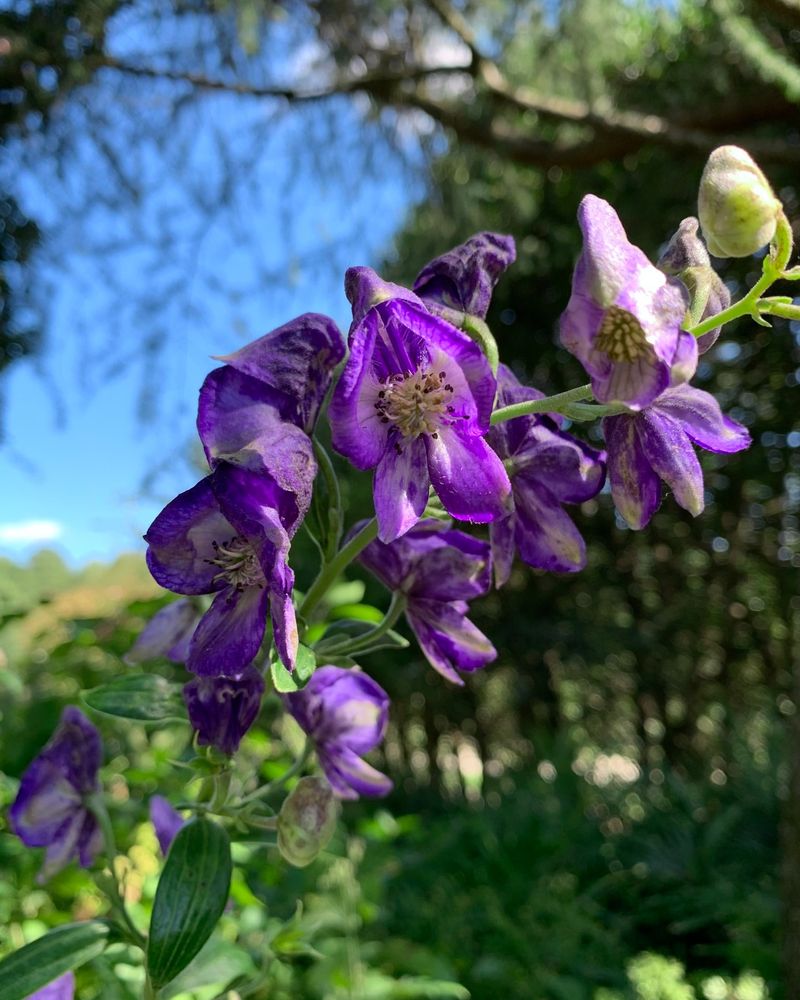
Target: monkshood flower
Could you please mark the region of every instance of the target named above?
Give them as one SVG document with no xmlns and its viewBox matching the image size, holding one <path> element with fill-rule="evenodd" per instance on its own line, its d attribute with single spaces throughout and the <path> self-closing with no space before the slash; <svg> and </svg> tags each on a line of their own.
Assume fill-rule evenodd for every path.
<svg viewBox="0 0 800 1000">
<path fill-rule="evenodd" d="M 388 720 L 389 699 L 385 691 L 372 679 L 359 671 L 330 666 L 323 666 L 317 669 L 303 689 L 284 696 L 285 704 L 291 714 L 314 743 L 320 765 L 336 795 L 344 799 L 353 799 L 361 795 L 378 796 L 387 795 L 393 786 L 390 779 L 365 762 L 361 757 L 377 746 L 383 738 Z"/>
<path fill-rule="evenodd" d="M 238 678 L 197 678 L 185 685 L 183 692 L 190 722 L 197 733 L 197 740 L 200 745 L 210 745 L 229 755 L 236 753 L 242 739 L 258 716 L 264 684 L 261 674 L 252 666 L 248 666 Z"/>
<path fill-rule="evenodd" d="M 127 663 L 134 664 L 164 657 L 174 662 L 184 663 L 188 658 L 191 639 L 201 615 L 194 603 L 190 600 L 181 599 L 172 602 L 159 610 L 150 620 L 139 635 L 134 645 L 124 658 Z"/>
<path fill-rule="evenodd" d="M 368 545 L 359 557 L 362 564 L 390 589 L 401 593 L 405 601 L 405 615 L 425 657 L 438 672 L 455 684 L 464 684 L 457 671 L 472 672 L 485 666 L 497 657 L 496 651 L 488 639 L 467 617 L 469 600 L 486 594 L 491 586 L 491 552 L 488 544 L 457 530 L 449 529 L 438 521 L 424 520 L 402 537 L 388 544 L 376 540 Z"/>
<path fill-rule="evenodd" d="M 169 803 L 167 799 L 159 795 L 155 795 L 150 798 L 149 807 L 150 818 L 153 825 L 162 855 L 166 857 L 172 842 L 179 831 L 186 822 L 177 810 Z"/>
<path fill-rule="evenodd" d="M 349 358 L 334 392 L 329 412 L 334 447 L 360 469 L 375 468 L 374 497 L 380 539 L 389 542 L 410 529 L 419 519 L 427 503 L 431 483 L 451 516 L 474 522 L 490 522 L 504 514 L 510 504 L 510 483 L 501 462 L 485 441 L 497 384 L 483 352 L 466 334 L 428 312 L 419 298 L 408 290 L 382 281 L 370 268 L 350 268 L 346 276 L 346 292 L 353 306 Z"/>
<path fill-rule="evenodd" d="M 316 468 L 312 445 L 308 436 L 312 431 L 336 366 L 344 358 L 345 346 L 341 332 L 330 318 L 318 314 L 305 314 L 228 356 L 221 358 L 227 364 L 208 375 L 200 391 L 197 425 L 210 467 L 224 461 L 270 475 L 284 491 L 295 493 L 303 510 L 307 508 Z"/>
<path fill-rule="evenodd" d="M 294 575 L 288 564 L 289 541 L 301 518 L 296 495 L 281 490 L 270 478 L 222 462 L 213 473 L 171 501 L 157 517 L 146 533 L 148 566 L 157 583 L 182 595 L 216 594 L 192 635 L 186 666 L 192 672 L 205 677 L 238 677 L 256 656 L 264 636 L 266 613 L 270 611 L 276 648 L 287 669 L 293 669 L 298 639 L 292 596 Z"/>
<path fill-rule="evenodd" d="M 698 323 L 727 309 L 731 302 L 731 293 L 712 266 L 708 251 L 698 235 L 699 221 L 691 216 L 682 221 L 656 265 L 667 274 L 679 278 L 688 288 L 691 298 L 690 316 L 692 324 Z M 697 338 L 698 353 L 702 354 L 713 346 L 723 328 L 717 327 Z"/>
<path fill-rule="evenodd" d="M 25 1000 L 73 1000 L 75 993 L 75 980 L 74 973 L 70 971 L 54 980 L 46 986 L 29 995 Z"/>
<path fill-rule="evenodd" d="M 442 312 L 447 319 L 454 313 L 476 316 L 482 319 L 486 317 L 494 288 L 501 275 L 516 259 L 515 243 L 511 236 L 482 231 L 471 237 L 464 243 L 431 261 L 423 267 L 413 284 L 413 291 L 420 297 L 431 312 Z"/>
<path fill-rule="evenodd" d="M 661 479 L 667 484 L 680 506 L 696 516 L 704 509 L 704 484 L 702 470 L 692 444 L 714 453 L 735 453 L 748 447 L 752 439 L 744 426 L 722 414 L 719 404 L 709 393 L 683 383 L 667 390 L 653 403 L 639 413 L 604 418 L 603 425 L 608 454 L 608 468 L 612 494 L 617 510 L 632 529 L 641 529 L 649 522 L 661 502 Z"/>
<path fill-rule="evenodd" d="M 578 217 L 585 242 L 574 272 L 571 297 L 559 322 L 562 344 L 579 359 L 589 374 L 595 398 L 602 403 L 622 402 L 633 411 L 644 408 L 669 386 L 673 365 L 678 361 L 689 370 L 697 352 L 696 340 L 681 329 L 689 302 L 688 292 L 680 281 L 666 275 L 651 264 L 640 249 L 630 244 L 616 212 L 606 201 L 589 194 L 580 203 Z"/>
<path fill-rule="evenodd" d="M 100 790 L 98 772 L 102 758 L 102 743 L 99 733 L 79 709 L 69 706 L 63 710 L 59 724 L 50 741 L 24 772 L 17 796 L 10 810 L 11 828 L 28 847 L 46 847 L 45 861 L 39 876 L 39 882 L 49 878 L 76 857 L 82 867 L 89 867 L 102 848 L 102 835 L 99 823 L 87 803 L 89 798 Z"/>
<path fill-rule="evenodd" d="M 561 505 L 565 503 L 582 503 L 596 495 L 605 482 L 605 456 L 562 431 L 555 419 L 543 414 L 518 417 L 501 423 L 491 429 L 488 440 L 502 458 L 511 478 L 515 507 L 514 512 L 489 526 L 496 585 L 501 587 L 509 578 L 516 548 L 524 562 L 532 566 L 551 571 L 574 572 L 583 568 L 587 560 L 583 538 Z M 506 366 L 500 365 L 498 371 L 498 407 L 543 397 L 539 391 L 522 385 Z"/>
</svg>

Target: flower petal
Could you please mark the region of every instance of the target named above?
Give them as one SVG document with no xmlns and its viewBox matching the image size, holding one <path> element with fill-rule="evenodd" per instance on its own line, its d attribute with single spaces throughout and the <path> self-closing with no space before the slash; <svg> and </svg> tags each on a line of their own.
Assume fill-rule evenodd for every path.
<svg viewBox="0 0 800 1000">
<path fill-rule="evenodd" d="M 516 508 L 515 519 L 515 540 L 521 559 L 529 565 L 545 570 L 559 572 L 577 572 L 586 565 L 586 549 L 582 536 L 570 518 L 562 509 L 557 498 L 553 496 L 545 486 L 539 483 L 523 486 L 517 480 L 514 491 Z"/>
<path fill-rule="evenodd" d="M 25 1000 L 73 1000 L 75 991 L 75 980 L 74 973 L 70 971 L 59 977 L 46 986 L 29 995 Z"/>
<path fill-rule="evenodd" d="M 258 716 L 265 685 L 260 673 L 253 666 L 248 666 L 236 678 L 197 678 L 184 686 L 183 694 L 190 721 L 197 735 L 199 745 L 212 745 L 223 753 L 230 755 L 236 753 L 243 738 Z"/>
<path fill-rule="evenodd" d="M 389 542 L 403 534 L 418 522 L 427 504 L 429 491 L 429 478 L 425 445 L 421 437 L 405 443 L 396 450 L 390 443 L 376 469 L 374 479 L 374 504 L 379 527 L 379 536 L 382 541 Z"/>
<path fill-rule="evenodd" d="M 490 522 L 508 513 L 511 505 L 511 485 L 502 462 L 482 437 L 464 437 L 457 428 L 441 427 L 436 440 L 431 436 L 425 437 L 429 471 L 432 483 L 446 510 L 455 518 L 480 523 Z"/>
<path fill-rule="evenodd" d="M 654 471 L 671 489 L 678 504 L 695 516 L 701 513 L 704 507 L 704 487 L 702 470 L 690 440 L 678 422 L 657 407 L 653 407 L 641 415 L 637 422 L 637 432 L 646 458 Z"/>
<path fill-rule="evenodd" d="M 635 530 L 643 528 L 650 520 L 661 503 L 661 485 L 645 454 L 637 433 L 637 416 L 622 415 L 603 419 L 603 426 L 608 455 L 608 472 L 612 495 L 617 510 L 629 526 Z"/>
<path fill-rule="evenodd" d="M 241 591 L 230 586 L 216 595 L 211 606 L 202 617 L 192 638 L 186 669 L 202 677 L 236 677 L 250 664 L 257 654 L 264 636 L 266 615 L 268 606 L 268 592 L 266 588 L 248 587 Z"/>
<path fill-rule="evenodd" d="M 402 299 L 421 304 L 419 297 L 404 286 L 385 281 L 371 268 L 362 266 L 347 268 L 345 275 L 345 293 L 352 307 L 353 321 L 351 332 L 376 305 L 391 299 Z"/>
<path fill-rule="evenodd" d="M 150 820 L 154 827 L 162 855 L 166 856 L 174 837 L 186 822 L 177 810 L 171 805 L 167 799 L 159 795 L 155 795 L 150 798 L 149 807 Z"/>
<path fill-rule="evenodd" d="M 363 760 L 352 750 L 346 747 L 335 745 L 326 745 L 318 749 L 319 762 L 335 794 L 341 799 L 355 799 L 360 795 L 379 797 L 389 794 L 393 787 L 393 781 Z"/>
<path fill-rule="evenodd" d="M 415 599 L 408 604 L 406 615 L 409 624 L 418 640 L 422 652 L 434 668 L 447 679 L 457 684 L 464 684 L 457 671 L 471 672 L 483 668 L 498 656 L 489 639 L 466 617 L 466 604 L 462 602 L 446 602 Z"/>
<path fill-rule="evenodd" d="M 515 517 L 513 513 L 489 524 L 489 534 L 496 589 L 502 587 L 510 577 L 516 550 L 514 536 Z"/>
<path fill-rule="evenodd" d="M 125 663 L 134 664 L 165 657 L 175 662 L 184 662 L 187 656 L 190 639 L 199 618 L 199 613 L 192 601 L 182 599 L 172 602 L 159 610 L 149 621 L 137 638 L 135 644 L 124 657 Z"/>
<path fill-rule="evenodd" d="M 470 315 L 485 318 L 490 304 L 493 290 L 500 276 L 516 258 L 516 249 L 513 237 L 489 232 L 481 232 L 471 237 L 465 242 L 426 264 L 415 279 L 413 289 L 433 312 L 438 305 Z"/>
<path fill-rule="evenodd" d="M 411 599 L 422 598 L 444 601 L 466 600 L 486 594 L 491 586 L 491 549 L 487 543 L 457 530 L 442 530 L 429 534 L 429 543 L 423 546 L 418 543 L 425 541 L 424 533 L 416 530 L 394 544 L 401 545 L 405 542 L 417 550 L 417 558 L 411 564 L 409 573 L 401 588 Z"/>
<path fill-rule="evenodd" d="M 606 469 L 604 454 L 578 440 L 567 433 L 559 430 L 546 418 L 540 418 L 536 424 L 530 426 L 527 436 L 523 439 L 511 457 L 513 461 L 511 475 L 515 489 L 524 490 L 529 483 L 540 483 L 560 502 L 581 503 L 592 498 L 601 490 L 605 480 Z"/>
<path fill-rule="evenodd" d="M 660 412 L 665 413 L 680 423 L 684 431 L 693 442 L 708 451 L 719 453 L 733 453 L 746 449 L 751 443 L 750 434 L 744 426 L 723 414 L 718 402 L 712 395 L 702 390 L 687 385 L 683 385 L 665 392 L 658 400 L 655 408 Z"/>
</svg>

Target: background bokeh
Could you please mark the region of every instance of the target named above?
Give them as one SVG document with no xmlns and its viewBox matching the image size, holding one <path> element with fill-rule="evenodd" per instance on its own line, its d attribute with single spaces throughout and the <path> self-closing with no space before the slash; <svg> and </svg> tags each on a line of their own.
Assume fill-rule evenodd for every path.
<svg viewBox="0 0 800 1000">
<path fill-rule="evenodd" d="M 564 2 L 198 2 L 173 4 L 55 1 L 5 4 L 0 12 L 0 121 L 7 149 L 0 172 L 0 250 L 3 260 L 0 354 L 5 387 L 0 515 L 0 797 L 12 800 L 20 773 L 51 732 L 63 704 L 127 669 L 121 658 L 150 614 L 166 600 L 147 575 L 137 537 L 163 502 L 197 476 L 191 412 L 207 361 L 307 308 L 329 312 L 347 325 L 340 273 L 348 263 L 371 263 L 393 280 L 410 281 L 425 261 L 482 228 L 513 233 L 520 257 L 498 287 L 489 319 L 503 358 L 529 383 L 551 393 L 585 380 L 553 335 L 579 243 L 574 209 L 588 190 L 614 203 L 632 239 L 654 257 L 693 205 L 704 157 L 719 142 L 736 141 L 754 152 L 793 219 L 798 219 L 800 16 L 792 0 L 666 4 L 604 0 Z M 375 653 L 364 666 L 393 696 L 391 725 L 382 763 L 397 783 L 388 801 L 349 806 L 330 852 L 304 872 L 289 870 L 268 845 L 238 844 L 232 910 L 223 918 L 216 987 L 187 994 L 209 1000 L 272 954 L 265 977 L 240 996 L 320 999 L 466 996 L 442 982 L 457 981 L 477 1000 L 756 1000 L 800 997 L 800 502 L 800 330 L 779 321 L 769 330 L 742 320 L 702 360 L 696 380 L 753 433 L 753 448 L 730 458 L 705 454 L 707 511 L 695 521 L 668 498 L 646 532 L 625 530 L 605 493 L 575 512 L 590 553 L 586 571 L 567 578 L 518 568 L 506 588 L 476 605 L 474 619 L 499 648 L 498 661 L 459 689 L 447 685 L 414 651 Z M 105 781 L 128 866 L 127 896 L 141 919 L 149 910 L 160 860 L 143 805 L 156 788 L 176 801 L 184 795 L 188 732 L 180 724 L 153 731 L 104 719 Z M 60 922 L 97 914 L 104 904 L 85 874 L 71 868 L 44 887 L 34 882 L 40 858 L 3 831 L 0 835 L 0 949 L 11 950 Z M 297 740 L 270 699 L 243 749 L 242 768 L 277 774 Z M 81 970 L 80 999 L 136 997 L 137 976 L 113 953 Z M 355 570 L 335 600 L 385 605 L 387 595 Z M 370 484 L 339 463 L 352 520 L 366 513 Z M 736 294 L 759 274 L 759 261 L 727 262 L 721 272 Z M 314 549 L 300 536 L 296 555 L 300 587 L 314 575 Z M 60 534 L 59 551 L 12 548 Z M 580 428 L 597 445 L 600 430 Z"/>
</svg>

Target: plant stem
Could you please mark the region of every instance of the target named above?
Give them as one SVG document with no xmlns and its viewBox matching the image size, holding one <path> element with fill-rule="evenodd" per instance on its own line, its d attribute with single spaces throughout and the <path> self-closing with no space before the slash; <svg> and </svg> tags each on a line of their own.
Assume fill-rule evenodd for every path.
<svg viewBox="0 0 800 1000">
<path fill-rule="evenodd" d="M 146 947 L 146 939 L 134 924 L 127 910 L 124 899 L 120 891 L 114 863 L 118 853 L 115 842 L 111 821 L 102 796 L 99 793 L 91 796 L 88 804 L 98 822 L 102 833 L 111 876 L 107 883 L 110 889 L 110 901 L 112 908 L 122 920 L 129 935 L 131 942 L 141 948 Z"/>
<path fill-rule="evenodd" d="M 330 504 L 328 517 L 329 523 L 329 533 L 326 546 L 325 557 L 326 561 L 332 559 L 341 540 L 342 526 L 342 504 L 339 483 L 330 456 L 325 448 L 318 439 L 314 438 L 313 444 L 317 459 L 328 491 Z"/>
<path fill-rule="evenodd" d="M 287 771 L 279 777 L 244 797 L 236 804 L 236 808 L 244 806 L 263 798 L 267 797 L 273 792 L 280 788 L 303 769 L 313 749 L 313 741 L 307 739 L 301 752 Z"/>
<path fill-rule="evenodd" d="M 342 572 L 377 535 L 378 528 L 377 521 L 373 518 L 345 545 L 338 552 L 331 561 L 323 565 L 316 579 L 306 594 L 298 610 L 298 614 L 307 621 L 311 614 L 320 602 L 330 587 Z"/>
<path fill-rule="evenodd" d="M 593 395 L 591 385 L 587 384 L 567 391 L 550 396 L 509 405 L 496 410 L 492 413 L 490 421 L 492 425 L 521 416 L 538 413 L 559 412 L 561 408 L 575 402 L 591 399 Z"/>
<path fill-rule="evenodd" d="M 324 656 L 329 653 L 344 654 L 348 655 L 357 652 L 362 651 L 364 647 L 369 647 L 374 641 L 387 633 L 391 629 L 405 609 L 405 597 L 400 591 L 394 591 L 390 605 L 381 621 L 370 631 L 353 639 L 345 639 L 338 645 L 327 646 L 319 656 Z"/>
</svg>

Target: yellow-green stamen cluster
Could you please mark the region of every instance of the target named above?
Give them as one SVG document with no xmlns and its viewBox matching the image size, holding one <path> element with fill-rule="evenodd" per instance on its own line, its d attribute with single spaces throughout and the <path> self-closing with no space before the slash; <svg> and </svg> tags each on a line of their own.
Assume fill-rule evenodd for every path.
<svg viewBox="0 0 800 1000">
<path fill-rule="evenodd" d="M 214 581 L 223 580 L 240 592 L 248 587 L 256 586 L 262 589 L 265 582 L 263 572 L 250 543 L 243 537 L 237 536 L 222 545 L 213 540 L 214 557 L 205 561 L 220 568 L 220 572 L 215 575 Z"/>
<path fill-rule="evenodd" d="M 429 434 L 436 439 L 438 430 L 454 411 L 451 401 L 454 389 L 447 381 L 446 372 L 427 371 L 408 374 L 397 374 L 390 376 L 379 392 L 375 407 L 382 422 L 395 425 L 404 439 L 413 440 L 423 434 Z"/>
<path fill-rule="evenodd" d="M 644 331 L 637 318 L 625 309 L 612 305 L 606 311 L 595 341 L 595 347 L 604 353 L 614 362 L 633 362 L 642 357 L 653 355 L 653 348 L 648 342 Z"/>
</svg>

